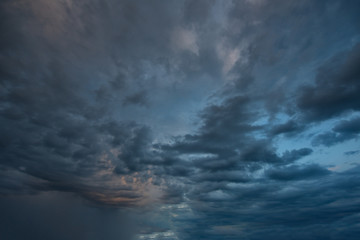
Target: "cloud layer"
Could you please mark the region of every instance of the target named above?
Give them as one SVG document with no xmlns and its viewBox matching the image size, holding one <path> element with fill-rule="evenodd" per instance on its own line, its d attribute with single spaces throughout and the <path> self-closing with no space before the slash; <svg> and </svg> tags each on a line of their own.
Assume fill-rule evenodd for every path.
<svg viewBox="0 0 360 240">
<path fill-rule="evenodd" d="M 222 1 L 100 1 L 96 0 L 76 1 L 15 0 L 0 2 L 0 29 L 3 35 L 0 41 L 0 184 L 0 207 L 5 213 L 1 220 L 1 231 L 10 239 L 79 239 L 148 239 L 255 239 L 355 239 L 359 232 L 359 186 L 360 82 L 359 4 L 355 1 L 270 1 L 266 0 Z M 23 216 L 35 224 L 29 226 Z M 65 209 L 64 214 L 52 209 Z M 44 221 L 52 215 L 56 220 Z M 60 228 L 59 223 L 71 221 Z"/>
</svg>

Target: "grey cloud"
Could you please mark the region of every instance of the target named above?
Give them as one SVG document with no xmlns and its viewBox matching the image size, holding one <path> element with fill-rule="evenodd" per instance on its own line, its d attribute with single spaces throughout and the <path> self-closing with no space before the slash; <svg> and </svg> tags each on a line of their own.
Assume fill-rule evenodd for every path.
<svg viewBox="0 0 360 240">
<path fill-rule="evenodd" d="M 276 125 L 270 130 L 270 134 L 276 136 L 276 135 L 285 134 L 285 136 L 291 136 L 296 134 L 297 133 L 301 132 L 304 128 L 305 127 L 301 125 L 292 120 L 290 120 L 285 123 Z"/>
<path fill-rule="evenodd" d="M 130 136 L 121 147 L 121 153 L 118 159 L 124 162 L 128 170 L 133 171 L 139 170 L 140 165 L 141 161 L 147 157 L 147 148 L 150 142 L 150 132 L 148 128 L 144 127 L 140 127 L 133 130 L 132 134 Z M 117 167 L 116 170 L 117 172 L 125 170 Z"/>
<path fill-rule="evenodd" d="M 327 132 L 318 135 L 313 139 L 312 144 L 315 146 L 323 145 L 328 147 L 331 146 L 335 145 L 335 144 L 343 142 L 349 139 L 349 136 L 344 135 L 335 133 L 336 132 Z"/>
<path fill-rule="evenodd" d="M 54 193 L 47 193 L 39 195 L 4 198 L 0 198 L 2 214 L 0 218 L 0 227 L 3 238 L 16 240 L 25 239 L 48 239 L 52 240 L 73 239 L 77 239 L 81 238 L 85 239 L 98 240 L 105 238 L 110 239 L 120 239 L 128 240 L 132 239 L 136 231 L 136 227 L 132 220 L 127 214 L 122 211 L 110 211 L 106 209 L 92 208 L 91 206 L 83 204 L 80 199 L 70 195 L 62 195 Z"/>
<path fill-rule="evenodd" d="M 322 120 L 330 118 L 351 110 L 356 111 L 360 109 L 358 93 L 359 91 L 359 82 L 360 74 L 358 66 L 360 61 L 360 45 L 356 44 L 349 52 L 341 53 L 333 57 L 319 69 L 316 79 L 315 86 L 309 86 L 303 88 L 297 102 L 300 109 L 305 112 L 307 118 L 313 120 Z"/>
<path fill-rule="evenodd" d="M 360 150 L 357 150 L 353 151 L 349 151 L 345 152 L 345 155 L 352 156 L 350 155 L 355 155 L 359 153 L 360 153 Z"/>
<path fill-rule="evenodd" d="M 313 145 L 323 145 L 329 147 L 333 145 L 338 144 L 351 139 L 356 139 L 358 136 L 360 132 L 360 118 L 352 118 L 354 119 L 340 121 L 332 130 L 333 131 L 323 133 L 316 136 L 313 140 Z"/>
<path fill-rule="evenodd" d="M 335 132 L 346 133 L 350 134 L 355 133 L 355 134 L 360 132 L 360 117 L 356 118 L 355 118 L 348 120 L 346 120 L 342 121 L 333 128 L 333 129 Z"/>
<path fill-rule="evenodd" d="M 316 162 L 323 161 L 322 156 L 314 155 L 314 164 L 299 163 L 322 145 L 332 146 L 359 137 L 359 117 L 337 122 L 336 117 L 347 117 L 359 111 L 359 50 L 358 37 L 360 26 L 357 1 L 307 1 L 296 2 L 279 0 L 227 1 L 117 1 L 113 0 L 59 1 L 15 1 L 0 2 L 0 29 L 4 36 L 0 40 L 0 126 L 0 180 L 0 208 L 4 209 L 0 228 L 7 238 L 66 239 L 130 239 L 136 229 L 118 214 L 137 212 L 136 224 L 143 228 L 141 232 L 148 236 L 152 233 L 172 234 L 179 239 L 271 239 L 356 239 L 359 208 L 359 167 L 342 172 L 332 172 Z M 319 130 L 317 124 L 330 119 L 334 120 L 334 126 L 314 137 L 313 149 L 303 147 L 308 129 Z M 57 213 L 57 207 L 64 209 L 64 215 Z M 146 221 L 151 222 L 149 229 L 144 226 Z M 59 227 L 58 221 L 64 222 L 64 228 Z M 37 227 L 43 223 L 44 229 Z"/>
<path fill-rule="evenodd" d="M 96 181 L 107 181 L 113 171 L 121 176 L 148 169 L 143 162 L 151 162 L 147 156 L 146 148 L 150 146 L 151 138 L 148 128 L 127 119 L 114 118 L 114 111 L 119 112 L 113 105 L 121 110 L 124 96 L 126 104 L 147 104 L 145 93 L 138 85 L 144 79 L 132 61 L 139 58 L 137 53 L 143 54 L 143 60 L 154 57 L 151 48 L 133 51 L 144 45 L 143 39 L 156 41 L 167 56 L 170 47 L 168 39 L 177 17 L 164 11 L 162 16 L 170 21 L 159 21 L 147 11 L 157 6 L 144 6 L 125 1 L 119 2 L 109 1 L 102 3 L 98 1 L 74 2 L 50 2 L 32 1 L 27 8 L 19 1 L 12 3 L 5 0 L 2 4 L 1 17 L 7 20 L 1 23 L 1 29 L 7 33 L 5 42 L 1 46 L 2 55 L 1 60 L 1 125 L 8 127 L 1 129 L 1 165 L 24 173 L 29 178 L 34 178 L 35 184 L 16 183 L 14 178 L 6 175 L 3 181 L 14 181 L 12 192 L 8 189 L 2 193 L 10 194 L 22 186 L 30 192 L 54 189 L 54 190 L 74 192 L 100 203 L 107 204 L 107 200 L 103 196 L 116 197 L 123 196 L 135 200 L 139 199 L 138 193 L 133 189 L 112 194 L 113 188 L 105 183 L 103 187 L 97 187 Z M 152 25 L 163 26 L 158 34 L 150 30 Z M 106 177 L 97 176 L 104 171 Z M 138 21 L 144 17 L 148 21 Z M 173 4 L 169 3 L 169 10 Z"/>
<path fill-rule="evenodd" d="M 200 24 L 207 20 L 210 15 L 211 6 L 216 2 L 214 1 L 207 1 L 201 0 L 196 2 L 192 1 L 185 1 L 184 6 L 184 21 L 189 22 L 189 24 Z"/>
<path fill-rule="evenodd" d="M 358 193 L 354 184 L 359 181 L 358 175 L 358 168 L 342 173 L 331 173 L 317 165 L 310 165 L 306 166 L 291 166 L 281 174 L 279 169 L 277 173 L 273 172 L 275 179 L 280 180 L 275 182 L 258 182 L 249 187 L 245 184 L 226 188 L 222 185 L 223 193 L 232 197 L 227 201 L 216 201 L 206 198 L 200 198 L 208 204 L 199 206 L 194 202 L 194 207 L 203 214 L 201 220 L 193 220 L 193 225 L 182 238 L 189 239 L 195 235 L 212 239 L 226 238 L 233 239 L 244 237 L 251 239 L 261 239 L 264 233 L 269 233 L 272 238 L 278 237 L 285 239 L 292 235 L 296 239 L 306 238 L 311 239 L 325 238 L 342 239 L 341 234 L 346 234 L 351 239 L 356 239 L 357 233 L 355 223 L 351 220 L 357 219 L 358 203 Z M 193 192 L 198 198 L 208 191 L 205 185 Z M 343 230 L 326 230 L 330 226 L 337 228 L 334 226 L 344 226 Z M 289 183 L 289 180 L 297 180 L 306 178 L 307 182 L 297 182 Z M 294 235 L 294 231 L 301 231 L 308 228 L 309 232 L 305 234 L 298 233 Z M 243 206 L 235 209 L 234 206 Z M 213 190 L 219 189 L 214 186 Z M 222 222 L 217 221 L 221 218 Z"/>
<path fill-rule="evenodd" d="M 204 109 L 200 116 L 202 122 L 197 134 L 189 135 L 175 139 L 173 144 L 160 146 L 162 150 L 177 155 L 195 154 L 195 159 L 191 160 L 193 166 L 205 172 L 205 176 L 196 179 L 211 180 L 206 175 L 209 170 L 212 173 L 220 171 L 225 172 L 229 170 L 241 170 L 252 171 L 258 170 L 261 165 L 265 164 L 280 165 L 284 165 L 292 163 L 312 153 L 312 149 L 305 148 L 296 150 L 287 151 L 281 156 L 276 153 L 276 149 L 273 145 L 271 139 L 257 139 L 251 136 L 253 134 L 264 129 L 264 126 L 255 126 L 250 123 L 261 114 L 253 108 L 258 103 L 249 101 L 251 100 L 241 95 L 225 99 L 222 103 L 211 105 Z M 246 181 L 244 176 L 233 177 L 235 182 L 242 181 Z M 215 177 L 215 179 L 221 180 Z"/>
<path fill-rule="evenodd" d="M 288 151 L 285 152 L 282 157 L 285 162 L 290 163 L 300 159 L 303 157 L 310 155 L 313 151 L 312 149 L 308 148 L 303 148 L 301 149 L 300 149 Z"/>
<path fill-rule="evenodd" d="M 272 169 L 268 171 L 267 172 L 268 177 L 275 180 L 285 181 L 294 180 L 298 180 L 310 178 L 318 178 L 319 176 L 323 176 L 328 174 L 331 172 L 330 171 L 321 167 L 317 165 L 299 166 L 294 165 L 294 166 L 285 167 L 285 168 Z"/>
<path fill-rule="evenodd" d="M 217 172 L 205 172 L 201 174 L 199 174 L 193 177 L 194 181 L 199 182 L 207 181 L 210 182 L 222 182 L 243 183 L 249 182 L 251 180 L 249 176 L 243 172 L 235 171 L 221 171 Z"/>
<path fill-rule="evenodd" d="M 134 104 L 135 105 L 146 106 L 148 103 L 145 92 L 140 92 L 136 93 L 132 94 L 134 95 L 130 95 L 125 98 L 123 102 L 124 105 Z"/>
<path fill-rule="evenodd" d="M 255 143 L 245 147 L 242 155 L 242 159 L 245 161 L 252 162 L 262 162 L 275 163 L 279 163 L 281 160 L 279 156 L 275 153 L 275 149 L 270 147 L 267 142 L 259 141 L 260 142 L 255 142 Z"/>
</svg>

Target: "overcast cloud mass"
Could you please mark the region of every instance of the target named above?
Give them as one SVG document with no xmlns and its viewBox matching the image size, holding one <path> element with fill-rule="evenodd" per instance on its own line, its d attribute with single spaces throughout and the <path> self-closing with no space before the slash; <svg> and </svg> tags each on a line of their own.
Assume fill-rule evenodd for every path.
<svg viewBox="0 0 360 240">
<path fill-rule="evenodd" d="M 160 240 L 235 239 L 258 240 L 268 239 L 321 240 L 358 239 L 360 231 L 360 4 L 358 0 L 303 0 L 299 1 L 279 0 L 199 0 L 195 1 L 165 0 L 138 1 L 122 0 L 2 0 L 0 7 L 0 238 L 6 240 L 76 240 Z"/>
</svg>

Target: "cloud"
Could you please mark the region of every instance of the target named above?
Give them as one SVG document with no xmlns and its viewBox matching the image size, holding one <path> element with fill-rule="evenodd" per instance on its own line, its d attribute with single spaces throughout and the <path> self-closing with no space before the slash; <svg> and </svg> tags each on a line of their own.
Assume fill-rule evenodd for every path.
<svg viewBox="0 0 360 240">
<path fill-rule="evenodd" d="M 315 86 L 308 86 L 303 88 L 297 102 L 299 108 L 305 113 L 305 117 L 310 120 L 322 120 L 337 116 L 347 111 L 356 111 L 360 110 L 359 99 L 357 92 L 359 91 L 359 83 L 360 73 L 357 66 L 359 65 L 360 59 L 360 45 L 356 44 L 351 50 L 339 54 L 331 58 L 329 61 L 319 68 L 316 79 Z"/>
<path fill-rule="evenodd" d="M 147 101 L 146 97 L 146 93 L 144 92 L 139 92 L 132 95 L 127 96 L 124 100 L 123 103 L 124 105 L 128 105 L 131 104 L 143 106 L 148 104 Z"/>
<path fill-rule="evenodd" d="M 360 52 L 358 3 L 333 0 L 324 2 L 304 1 L 161 1 L 143 2 L 105 0 L 66 1 L 17 0 L 0 2 L 0 29 L 4 36 L 0 40 L 0 126 L 0 208 L 5 210 L 0 227 L 6 238 L 63 239 L 83 238 L 88 239 L 130 239 L 136 231 L 144 238 L 211 239 L 312 239 L 356 239 L 359 208 L 359 170 L 357 166 L 342 172 L 332 172 L 326 169 L 327 165 L 344 161 L 340 158 L 333 160 L 320 153 L 321 145 L 330 146 L 341 144 L 342 149 L 351 149 L 348 141 L 359 137 L 359 60 Z M 358 151 L 348 151 L 345 155 L 355 155 Z"/>
<path fill-rule="evenodd" d="M 290 120 L 285 123 L 276 125 L 270 130 L 270 134 L 274 136 L 282 134 L 284 134 L 287 136 L 291 136 L 302 131 L 304 128 L 304 126 L 302 126 L 297 123 L 293 120 Z"/>
<path fill-rule="evenodd" d="M 270 179 L 272 179 L 282 181 L 298 180 L 300 179 L 315 178 L 326 175 L 330 173 L 331 172 L 317 165 L 315 165 L 301 166 L 301 167 L 294 165 L 295 166 L 291 166 L 284 168 L 271 169 L 266 173 Z"/>
<path fill-rule="evenodd" d="M 345 155 L 351 156 L 349 155 L 355 155 L 359 153 L 360 153 L 360 151 L 358 150 L 354 151 L 349 151 L 345 152 Z"/>
<path fill-rule="evenodd" d="M 59 194 L 55 193 L 44 193 L 39 195 L 3 198 L 0 199 L 2 214 L 0 218 L 0 227 L 3 237 L 7 239 L 49 239 L 53 240 L 70 239 L 70 240 L 82 238 L 94 240 L 99 240 L 105 237 L 108 239 L 132 239 L 136 231 L 136 227 L 126 212 L 120 210 L 110 211 L 105 209 L 93 208 L 89 205 L 85 205 L 80 199 L 70 195 Z"/>
<path fill-rule="evenodd" d="M 333 145 L 341 143 L 352 139 L 356 139 L 358 136 L 360 132 L 360 118 L 352 118 L 354 119 L 340 121 L 332 130 L 333 131 L 323 133 L 318 135 L 314 138 L 312 143 L 316 146 L 319 145 L 323 145 L 329 147 Z"/>
<path fill-rule="evenodd" d="M 357 211 L 358 194 L 351 190 L 358 180 L 358 168 L 342 173 L 332 173 L 317 165 L 289 166 L 282 170 L 278 169 L 270 170 L 267 174 L 277 180 L 276 182 L 266 181 L 249 184 L 234 184 L 222 189 L 223 194 L 230 195 L 232 200 L 226 201 L 214 201 L 214 199 L 201 197 L 205 192 L 210 191 L 206 187 L 196 188 L 193 194 L 202 199 L 202 206 L 197 206 L 195 201 L 196 208 L 201 214 L 202 218 L 193 220 L 186 234 L 182 235 L 182 239 L 189 239 L 194 236 L 201 236 L 216 239 L 225 237 L 229 239 L 237 239 L 242 236 L 251 239 L 261 239 L 266 233 L 273 238 L 285 239 L 295 232 L 307 229 L 304 234 L 295 234 L 296 239 L 306 238 L 310 239 L 322 237 L 333 237 L 340 240 L 341 234 L 346 233 L 350 239 L 356 239 L 357 231 L 353 220 L 358 218 Z M 348 226 L 342 231 L 334 230 L 337 226 Z M 223 228 L 227 227 L 228 231 L 216 231 Z M 216 232 L 208 231 L 209 227 Z M 223 220 L 219 225 L 219 217 Z M 243 207 L 234 208 L 235 205 Z"/>
<path fill-rule="evenodd" d="M 197 55 L 199 54 L 199 48 L 196 42 L 197 42 L 197 40 L 196 33 L 193 31 L 180 28 L 175 30 L 172 37 L 172 41 L 175 47 L 181 50 L 187 50 Z"/>
</svg>

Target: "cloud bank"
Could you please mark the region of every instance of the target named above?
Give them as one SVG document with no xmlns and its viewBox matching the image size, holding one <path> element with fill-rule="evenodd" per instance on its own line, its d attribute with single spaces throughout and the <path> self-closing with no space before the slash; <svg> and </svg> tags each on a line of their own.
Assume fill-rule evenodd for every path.
<svg viewBox="0 0 360 240">
<path fill-rule="evenodd" d="M 360 83 L 359 3 L 355 1 L 223 1 L 143 1 L 87 0 L 83 1 L 5 0 L 0 3 L 0 29 L 3 35 L 0 41 L 0 171 L 0 208 L 4 214 L 0 219 L 1 234 L 10 239 L 124 239 L 317 239 L 355 239 L 359 234 L 359 183 Z"/>
</svg>

